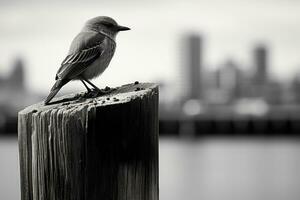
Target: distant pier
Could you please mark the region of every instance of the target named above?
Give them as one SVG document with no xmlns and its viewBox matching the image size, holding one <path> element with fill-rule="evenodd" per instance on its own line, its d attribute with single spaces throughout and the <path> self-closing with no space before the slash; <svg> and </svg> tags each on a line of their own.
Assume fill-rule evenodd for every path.
<svg viewBox="0 0 300 200">
<path fill-rule="evenodd" d="M 248 115 L 240 115 L 233 113 L 232 107 L 224 106 L 221 108 L 215 108 L 201 115 L 193 116 L 187 116 L 169 113 L 167 116 L 165 112 L 160 118 L 160 135 L 163 136 L 195 137 L 208 136 L 267 136 L 274 137 L 272 136 L 287 137 L 297 137 L 300 133 L 300 106 L 294 105 L 292 106 L 277 106 L 271 107 L 269 111 L 264 115 L 260 116 Z"/>
</svg>

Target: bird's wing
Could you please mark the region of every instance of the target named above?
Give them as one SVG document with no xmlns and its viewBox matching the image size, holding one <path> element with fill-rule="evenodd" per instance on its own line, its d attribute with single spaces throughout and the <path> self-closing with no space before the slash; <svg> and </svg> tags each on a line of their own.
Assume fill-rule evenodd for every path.
<svg viewBox="0 0 300 200">
<path fill-rule="evenodd" d="M 104 40 L 104 36 L 96 33 L 82 32 L 76 36 L 71 45 L 70 49 L 69 54 L 63 61 L 56 75 L 56 79 L 68 79 L 70 80 L 76 77 L 86 70 L 88 66 L 92 63 L 101 55 L 103 51 L 102 44 Z"/>
</svg>

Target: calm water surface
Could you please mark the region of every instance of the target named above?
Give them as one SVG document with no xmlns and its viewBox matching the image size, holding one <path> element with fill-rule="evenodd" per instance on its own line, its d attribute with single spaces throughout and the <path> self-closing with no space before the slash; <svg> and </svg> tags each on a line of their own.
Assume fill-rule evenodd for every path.
<svg viewBox="0 0 300 200">
<path fill-rule="evenodd" d="M 300 142 L 291 140 L 285 140 L 233 139 L 208 139 L 193 141 L 173 139 L 161 139 L 160 144 L 160 199 L 163 200 L 215 200 L 219 199 L 238 200 L 275 200 L 280 199 L 295 200 L 300 198 L 300 177 L 299 173 L 300 163 Z M 0 200 L 20 200 L 20 193 L 17 139 L 0 137 Z"/>
</svg>

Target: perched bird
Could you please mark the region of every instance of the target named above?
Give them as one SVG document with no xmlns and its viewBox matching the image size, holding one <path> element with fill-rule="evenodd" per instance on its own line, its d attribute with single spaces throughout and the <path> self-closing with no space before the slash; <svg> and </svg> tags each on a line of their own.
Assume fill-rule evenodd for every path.
<svg viewBox="0 0 300 200">
<path fill-rule="evenodd" d="M 50 93 L 46 99 L 44 104 L 48 105 L 51 100 L 65 84 L 72 80 L 80 80 L 84 85 L 89 93 L 91 90 L 86 83 L 93 87 L 99 94 L 104 93 L 92 83 L 89 80 L 94 78 L 102 74 L 109 64 L 114 54 L 116 46 L 116 36 L 119 31 L 123 31 L 130 30 L 130 28 L 123 26 L 118 25 L 116 21 L 109 17 L 104 16 L 100 16 L 91 19 L 86 22 L 83 28 L 79 34 L 75 37 L 71 44 L 68 55 L 66 57 L 63 61 L 57 73 L 55 78 L 56 82 L 51 89 Z"/>
</svg>

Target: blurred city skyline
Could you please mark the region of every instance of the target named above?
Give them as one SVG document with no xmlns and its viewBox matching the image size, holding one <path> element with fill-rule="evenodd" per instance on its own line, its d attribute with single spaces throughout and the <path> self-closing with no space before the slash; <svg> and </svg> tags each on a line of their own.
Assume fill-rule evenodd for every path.
<svg viewBox="0 0 300 200">
<path fill-rule="evenodd" d="M 72 2 L 72 9 L 67 9 L 70 2 L 45 2 L 31 1 L 24 3 L 2 1 L 0 9 L 0 54 L 0 72 L 5 75 L 9 74 L 12 60 L 16 57 L 21 57 L 25 59 L 26 69 L 26 85 L 28 89 L 44 93 L 48 91 L 54 82 L 55 73 L 66 55 L 71 41 L 81 28 L 86 20 L 97 15 L 108 15 L 113 17 L 121 24 L 131 27 L 132 31 L 118 35 L 118 45 L 116 54 L 110 66 L 99 79 L 94 82 L 101 87 L 108 85 L 113 86 L 123 84 L 137 80 L 142 81 L 155 81 L 159 80 L 176 85 L 181 76 L 180 71 L 182 63 L 182 51 L 180 41 L 186 33 L 193 32 L 203 36 L 204 44 L 203 66 L 207 70 L 216 69 L 229 59 L 233 58 L 241 67 L 249 69 L 253 66 L 251 53 L 256 44 L 263 43 L 270 49 L 270 75 L 281 80 L 289 80 L 300 69 L 300 59 L 298 55 L 300 48 L 300 28 L 298 24 L 300 17 L 299 9 L 300 3 L 296 1 L 272 1 L 268 0 L 257 2 L 246 0 L 241 1 L 233 0 L 224 2 L 220 1 L 198 1 L 184 2 L 164 0 L 152 2 L 144 1 L 140 2 L 134 1 L 126 2 L 114 1 L 109 3 L 92 1 L 88 3 Z M 83 90 L 80 83 L 73 83 L 65 87 L 64 91 L 76 89 Z"/>
</svg>

